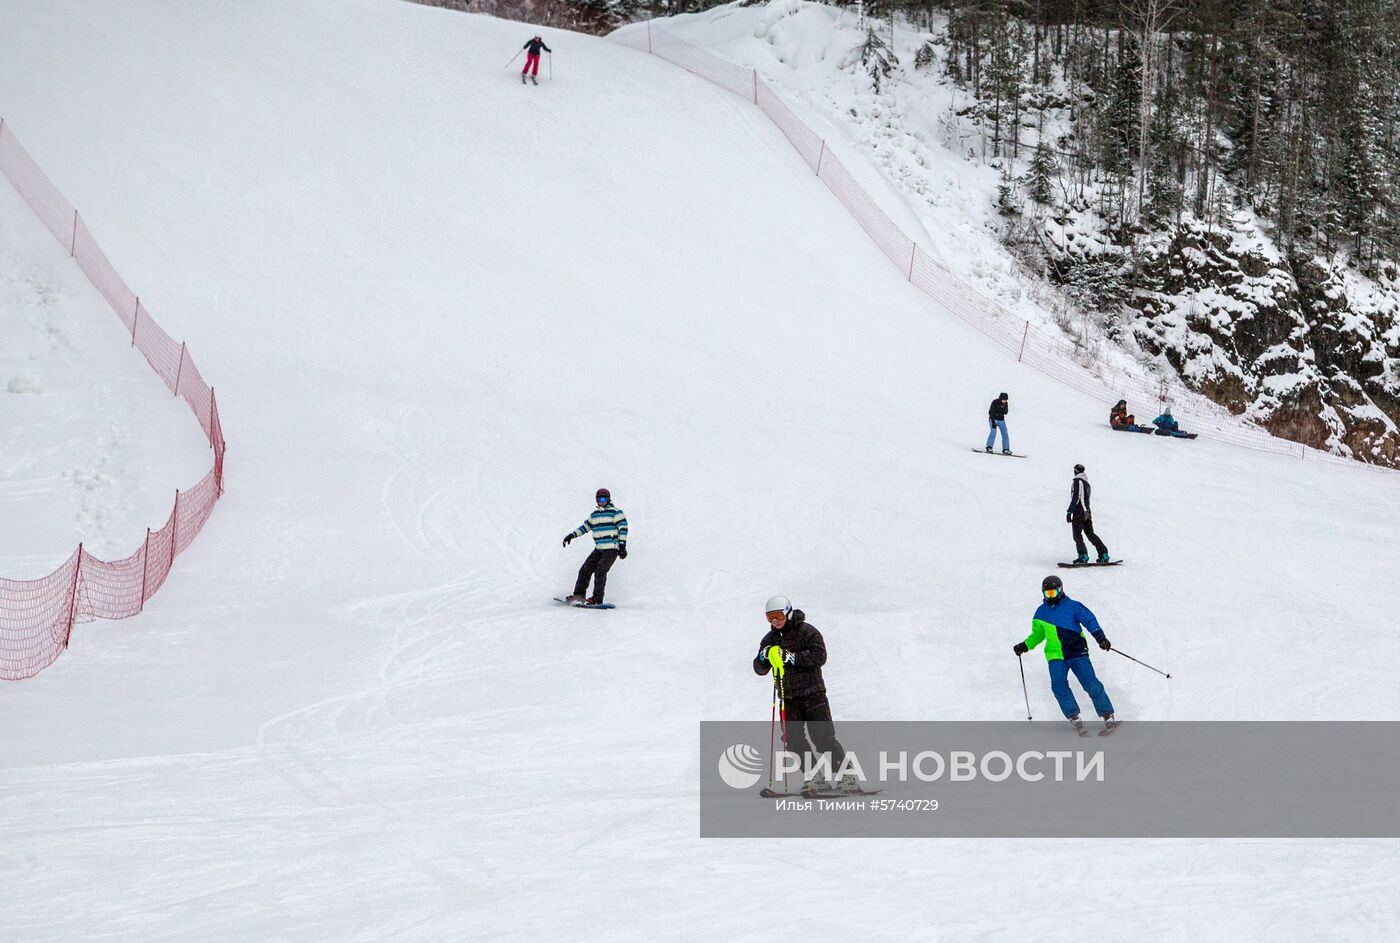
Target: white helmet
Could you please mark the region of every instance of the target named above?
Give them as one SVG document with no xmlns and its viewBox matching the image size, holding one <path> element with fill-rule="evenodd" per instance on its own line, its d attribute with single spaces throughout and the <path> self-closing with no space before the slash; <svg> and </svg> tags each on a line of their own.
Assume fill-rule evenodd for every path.
<svg viewBox="0 0 1400 943">
<path fill-rule="evenodd" d="M 786 616 L 791 616 L 792 608 L 789 598 L 779 595 L 770 598 L 767 602 L 765 608 L 765 613 L 769 613 L 781 611 Z"/>
</svg>

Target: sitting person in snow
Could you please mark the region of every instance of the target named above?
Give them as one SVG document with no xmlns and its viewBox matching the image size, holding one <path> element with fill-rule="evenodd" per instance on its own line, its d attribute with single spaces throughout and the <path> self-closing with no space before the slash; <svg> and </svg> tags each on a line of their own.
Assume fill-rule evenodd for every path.
<svg viewBox="0 0 1400 943">
<path fill-rule="evenodd" d="M 1158 429 L 1158 434 L 1167 435 L 1171 435 L 1179 432 L 1179 425 L 1172 415 L 1170 407 L 1165 409 L 1164 413 L 1153 420 L 1153 425 Z"/>
<path fill-rule="evenodd" d="M 1111 410 L 1109 419 L 1111 427 L 1115 429 L 1124 429 L 1135 432 L 1138 428 L 1135 422 L 1135 416 L 1127 412 L 1126 400 L 1119 400 Z"/>
</svg>

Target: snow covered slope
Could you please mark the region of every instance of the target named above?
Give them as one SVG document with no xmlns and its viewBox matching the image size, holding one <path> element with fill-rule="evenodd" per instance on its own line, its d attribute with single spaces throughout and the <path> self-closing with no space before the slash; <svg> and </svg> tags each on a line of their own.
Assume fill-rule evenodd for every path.
<svg viewBox="0 0 1400 943">
<path fill-rule="evenodd" d="M 159 527 L 169 514 L 176 488 L 187 487 L 208 470 L 208 447 L 184 406 L 174 399 L 130 343 L 130 336 L 108 306 L 7 182 L 0 177 L 0 577 L 30 579 L 47 574 L 74 552 L 79 542 L 98 557 L 122 558 L 141 545 L 147 526 Z"/>
<path fill-rule="evenodd" d="M 549 32 L 555 81 L 525 88 L 502 65 L 531 33 L 525 26 L 380 0 L 257 1 L 217 7 L 58 1 L 7 8 L 0 38 L 0 107 L 141 294 L 216 376 L 230 448 L 226 497 L 173 579 L 139 619 L 86 626 L 68 655 L 33 681 L 0 687 L 0 918 L 16 938 L 426 940 L 504 937 L 757 939 L 774 933 L 774 894 L 786 892 L 796 930 L 863 938 L 1287 938 L 1392 935 L 1400 922 L 1389 886 L 1394 842 L 999 841 L 849 842 L 700 841 L 696 836 L 697 721 L 767 716 L 768 687 L 748 669 L 767 595 L 788 592 L 827 636 L 831 700 L 839 719 L 1015 719 L 1022 709 L 1011 645 L 1024 634 L 1042 575 L 1071 552 L 1063 516 L 1072 463 L 1089 466 L 1100 532 L 1129 565 L 1067 581 L 1126 649 L 1173 670 L 1169 684 L 1120 659 L 1098 663 L 1123 716 L 1150 718 L 1397 718 L 1400 699 L 1374 629 L 1395 603 L 1395 489 L 1376 477 L 1218 446 L 1113 435 L 1102 424 L 1105 407 L 1014 366 L 903 283 L 753 107 L 659 61 L 596 39 Z M 632 519 L 631 556 L 612 571 L 609 613 L 555 608 L 584 552 L 559 546 L 602 484 Z M 977 455 L 988 400 L 1009 391 L 1016 463 Z M 1031 688 L 1037 714 L 1054 711 L 1044 683 Z"/>
</svg>

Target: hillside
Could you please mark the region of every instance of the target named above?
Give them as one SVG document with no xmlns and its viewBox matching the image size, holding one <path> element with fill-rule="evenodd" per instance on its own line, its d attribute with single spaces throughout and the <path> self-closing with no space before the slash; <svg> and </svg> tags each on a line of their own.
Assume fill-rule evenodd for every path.
<svg viewBox="0 0 1400 943">
<path fill-rule="evenodd" d="M 1102 404 L 1024 369 L 904 282 L 751 104 L 666 63 L 600 39 L 546 30 L 554 77 L 530 88 L 502 66 L 534 30 L 524 25 L 384 0 L 260 1 L 197 9 L 144 0 L 113 6 L 59 0 L 7 9 L 0 37 L 0 109 L 168 329 L 198 350 L 229 440 L 225 498 L 141 617 L 83 626 L 67 655 L 33 680 L 0 686 L 1 922 L 16 939 L 760 939 L 788 919 L 796 931 L 866 938 L 1243 939 L 1394 935 L 1400 916 L 1389 890 L 1393 841 L 782 841 L 697 838 L 698 721 L 768 717 L 769 687 L 749 670 L 768 595 L 786 592 L 827 636 L 829 691 L 837 719 L 1020 719 L 1024 710 L 1011 643 L 1024 636 L 1042 576 L 1072 552 L 1064 514 L 1073 463 L 1089 467 L 1099 531 L 1127 565 L 1068 580 L 1124 647 L 1173 671 L 1168 684 L 1121 659 L 1096 661 L 1124 717 L 1148 719 L 1397 719 L 1400 696 L 1373 627 L 1393 605 L 1400 508 L 1388 476 L 1232 448 L 1110 433 Z M 603 484 L 631 519 L 630 558 L 613 568 L 607 613 L 557 608 L 584 551 L 560 546 Z M 1011 434 L 1025 462 L 978 456 L 989 399 L 1011 393 Z M 1043 677 L 1031 678 L 1036 714 L 1055 710 Z"/>
<path fill-rule="evenodd" d="M 1400 289 L 1394 259 L 1399 246 L 1387 181 L 1400 163 L 1393 145 L 1400 111 L 1393 94 L 1367 94 L 1371 71 L 1400 68 L 1380 28 L 1361 27 L 1353 19 L 1390 13 L 1361 5 L 1314 6 L 1301 11 L 1256 4 L 1217 18 L 1218 6 L 1039 4 L 866 5 L 880 16 L 859 23 L 854 11 L 798 0 L 732 5 L 658 22 L 681 37 L 748 67 L 799 100 L 877 165 L 922 222 L 929 242 L 988 295 L 1034 321 L 1034 307 L 1052 308 L 1066 333 L 1111 339 L 1111 349 L 1288 439 L 1367 462 L 1395 466 L 1400 445 Z M 1153 11 L 1160 28 L 1142 33 L 1145 11 Z"/>
</svg>

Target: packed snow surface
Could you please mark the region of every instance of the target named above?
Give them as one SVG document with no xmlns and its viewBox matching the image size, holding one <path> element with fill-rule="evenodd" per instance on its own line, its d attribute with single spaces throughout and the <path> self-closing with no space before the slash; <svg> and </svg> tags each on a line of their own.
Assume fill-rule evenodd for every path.
<svg viewBox="0 0 1400 943">
<path fill-rule="evenodd" d="M 1121 715 L 1131 719 L 1397 719 L 1400 700 L 1382 630 L 1396 604 L 1398 492 L 1389 478 L 1224 447 L 1110 433 L 1106 407 L 1018 367 L 904 283 L 754 107 L 664 62 L 596 39 L 547 31 L 554 77 L 526 87 L 506 64 L 531 27 L 383 0 L 187 5 L 53 1 L 6 5 L 0 43 L 2 111 L 172 335 L 187 339 L 217 391 L 229 444 L 226 497 L 142 617 L 80 626 L 70 652 L 34 680 L 0 686 L 0 917 L 7 937 L 24 940 L 757 939 L 791 931 L 843 939 L 1386 939 L 1398 931 L 1394 841 L 701 841 L 697 836 L 698 721 L 767 717 L 770 688 L 749 670 L 768 595 L 788 593 L 827 637 L 827 683 L 837 719 L 1016 719 L 1023 710 L 1012 644 L 1025 635 L 1042 576 L 1073 553 L 1063 515 L 1074 462 L 1088 466 L 1098 530 L 1126 566 L 1066 576 L 1069 593 L 1094 607 L 1114 643 L 1174 674 L 1169 683 L 1123 659 L 1095 659 Z M 603 484 L 631 520 L 630 558 L 613 568 L 609 613 L 555 607 L 587 548 L 559 546 Z M 979 456 L 988 401 L 1005 389 L 1019 462 Z M 39 352 L 40 395 L 0 394 L 61 412 L 56 354 Z M 122 354 L 120 332 L 96 313 L 82 343 Z M 7 439 L 6 457 L 56 441 L 40 429 Z M 0 339 L 13 344 L 25 302 L 6 299 Z M 1031 670 L 1033 710 L 1055 716 L 1043 672 Z M 6 232 L 21 230 L 16 201 L 3 197 Z"/>
<path fill-rule="evenodd" d="M 50 573 L 82 544 L 100 559 L 124 558 L 142 544 L 147 526 L 160 527 L 171 513 L 176 489 L 194 484 L 209 470 L 209 445 L 183 403 L 175 399 L 130 343 L 130 335 L 101 297 L 4 178 L 0 176 L 0 578 L 33 579 Z"/>
</svg>

